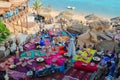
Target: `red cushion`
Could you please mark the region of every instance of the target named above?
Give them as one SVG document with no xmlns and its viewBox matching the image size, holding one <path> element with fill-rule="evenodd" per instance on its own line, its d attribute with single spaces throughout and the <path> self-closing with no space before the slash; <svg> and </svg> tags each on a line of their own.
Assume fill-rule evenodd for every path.
<svg viewBox="0 0 120 80">
<path fill-rule="evenodd" d="M 51 51 L 56 51 L 55 48 L 50 48 L 53 50 Z"/>
<path fill-rule="evenodd" d="M 63 54 L 67 52 L 64 50 L 60 50 L 59 53 L 63 55 Z"/>
<path fill-rule="evenodd" d="M 64 50 L 64 47 L 63 46 L 59 46 L 59 50 Z"/>
<path fill-rule="evenodd" d="M 80 61 L 76 61 L 74 64 L 74 68 L 83 70 L 93 72 L 98 70 L 97 65 L 96 63 L 94 66 L 89 65 L 91 64 L 89 63 L 85 63 Z M 84 65 L 81 64 L 86 64 L 86 66 Z"/>
</svg>

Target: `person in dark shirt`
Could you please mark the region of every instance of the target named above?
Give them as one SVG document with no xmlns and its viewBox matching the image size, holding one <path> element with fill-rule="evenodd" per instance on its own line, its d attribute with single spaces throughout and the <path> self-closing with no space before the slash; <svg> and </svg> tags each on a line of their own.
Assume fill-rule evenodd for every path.
<svg viewBox="0 0 120 80">
<path fill-rule="evenodd" d="M 76 51 L 79 51 L 80 50 L 80 46 L 79 44 L 76 48 Z"/>
</svg>

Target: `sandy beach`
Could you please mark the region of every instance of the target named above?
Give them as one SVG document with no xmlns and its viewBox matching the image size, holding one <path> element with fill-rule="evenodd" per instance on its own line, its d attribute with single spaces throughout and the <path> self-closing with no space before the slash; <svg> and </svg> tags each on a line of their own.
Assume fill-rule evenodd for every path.
<svg viewBox="0 0 120 80">
<path fill-rule="evenodd" d="M 84 22 L 86 22 L 85 16 L 87 16 L 87 14 L 83 13 L 76 13 L 72 12 L 73 15 L 72 18 L 73 19 Z M 41 8 L 39 13 L 42 14 L 48 14 L 52 16 L 54 18 L 62 12 L 58 10 L 52 10 L 54 9 L 50 10 L 52 11 L 44 12 Z M 106 18 L 98 15 L 97 16 L 104 20 L 110 21 L 110 18 Z M 35 11 L 30 8 L 29 9 L 30 14 L 31 13 L 35 13 Z M 88 15 L 89 15 L 89 14 L 88 13 Z"/>
</svg>

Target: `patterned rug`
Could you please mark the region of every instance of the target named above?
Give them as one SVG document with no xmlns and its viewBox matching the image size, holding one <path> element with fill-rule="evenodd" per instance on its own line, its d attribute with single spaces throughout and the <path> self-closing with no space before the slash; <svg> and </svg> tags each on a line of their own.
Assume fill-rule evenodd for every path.
<svg viewBox="0 0 120 80">
<path fill-rule="evenodd" d="M 79 70 L 72 68 L 65 74 L 63 73 L 58 73 L 52 74 L 48 76 L 38 78 L 34 79 L 31 78 L 27 80 L 55 80 L 53 79 L 58 80 L 88 80 L 91 74 L 91 73 L 84 71 Z"/>
</svg>

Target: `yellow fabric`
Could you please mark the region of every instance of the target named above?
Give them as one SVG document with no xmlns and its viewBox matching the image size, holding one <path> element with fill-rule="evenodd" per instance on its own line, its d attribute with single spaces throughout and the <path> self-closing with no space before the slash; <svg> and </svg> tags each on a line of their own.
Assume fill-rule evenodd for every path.
<svg viewBox="0 0 120 80">
<path fill-rule="evenodd" d="M 79 55 L 76 54 L 74 57 L 74 58 L 73 58 L 74 60 L 82 61 L 87 63 L 89 63 L 91 60 L 95 52 L 96 52 L 96 50 L 93 50 L 89 48 L 87 49 L 92 55 L 90 57 L 87 57 L 88 54 L 87 53 L 85 50 L 84 52 L 81 51 L 77 53 L 81 54 L 83 56 L 87 57 L 87 60 L 85 60 L 82 57 L 79 57 Z M 79 57 L 79 58 L 78 57 Z"/>
</svg>

